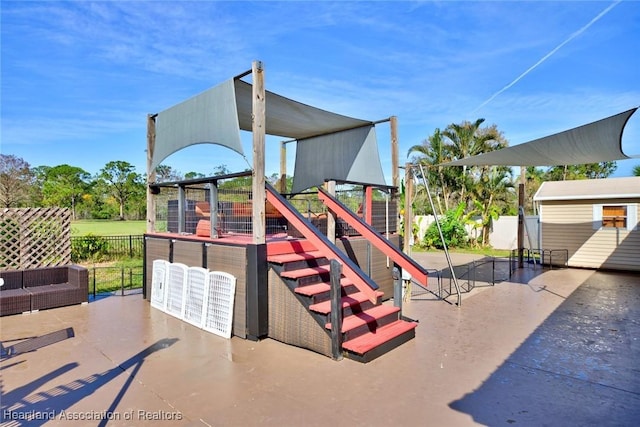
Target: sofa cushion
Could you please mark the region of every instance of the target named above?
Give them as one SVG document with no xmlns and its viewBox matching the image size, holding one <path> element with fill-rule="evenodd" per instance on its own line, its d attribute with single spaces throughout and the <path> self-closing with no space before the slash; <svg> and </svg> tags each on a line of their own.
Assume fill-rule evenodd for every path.
<svg viewBox="0 0 640 427">
<path fill-rule="evenodd" d="M 43 268 L 27 269 L 23 271 L 23 284 L 25 288 L 41 286 L 45 286 L 53 284 L 68 283 L 68 266 L 60 266 L 58 267 L 47 267 Z"/>
<path fill-rule="evenodd" d="M 31 296 L 25 289 L 7 289 L 0 292 L 0 316 L 11 315 L 31 311 Z"/>
<path fill-rule="evenodd" d="M 0 276 L 4 281 L 4 286 L 0 287 L 0 291 L 4 291 L 16 289 L 21 289 L 23 286 L 23 275 L 22 271 L 18 270 L 9 270 L 5 271 L 1 271 Z"/>
</svg>

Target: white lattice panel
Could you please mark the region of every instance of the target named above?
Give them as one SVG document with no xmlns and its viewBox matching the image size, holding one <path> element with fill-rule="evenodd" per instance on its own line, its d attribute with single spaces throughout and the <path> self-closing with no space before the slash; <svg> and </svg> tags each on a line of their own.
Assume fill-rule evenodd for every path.
<svg viewBox="0 0 640 427">
<path fill-rule="evenodd" d="M 69 209 L 63 208 L 2 208 L 0 212 L 0 270 L 22 269 L 65 265 L 71 263 L 71 245 L 70 241 L 71 231 L 70 224 L 71 214 Z"/>
<path fill-rule="evenodd" d="M 171 263 L 168 268 L 166 302 L 166 312 L 181 319 L 184 317 L 184 313 L 187 273 L 188 268 L 186 265 L 179 263 Z"/>
<path fill-rule="evenodd" d="M 209 285 L 209 271 L 201 267 L 189 267 L 187 274 L 187 279 L 185 301 L 184 320 L 198 327 L 202 327 L 204 317 L 205 297 L 205 293 Z"/>
<path fill-rule="evenodd" d="M 166 294 L 167 288 L 166 284 L 167 280 L 168 270 L 170 263 L 164 260 L 158 260 L 153 260 L 152 271 L 152 275 L 151 298 L 150 302 L 152 307 L 165 311 L 166 307 Z"/>
<path fill-rule="evenodd" d="M 231 338 L 236 282 L 236 278 L 228 273 L 215 271 L 209 273 L 209 288 L 205 298 L 205 319 L 202 328 L 207 331 L 221 336 L 227 338 Z"/>
</svg>

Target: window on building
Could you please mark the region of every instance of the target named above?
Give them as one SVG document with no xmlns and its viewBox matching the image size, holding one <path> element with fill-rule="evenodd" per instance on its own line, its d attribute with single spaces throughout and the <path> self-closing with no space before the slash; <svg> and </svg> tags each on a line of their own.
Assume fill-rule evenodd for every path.
<svg viewBox="0 0 640 427">
<path fill-rule="evenodd" d="M 627 221 L 628 217 L 627 212 L 627 205 L 602 205 L 602 227 L 621 228 L 627 228 Z"/>
</svg>

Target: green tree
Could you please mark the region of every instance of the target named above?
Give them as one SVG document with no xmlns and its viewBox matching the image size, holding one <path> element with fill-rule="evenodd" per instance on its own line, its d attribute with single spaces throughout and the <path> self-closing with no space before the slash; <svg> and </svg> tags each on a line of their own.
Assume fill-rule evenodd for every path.
<svg viewBox="0 0 640 427">
<path fill-rule="evenodd" d="M 497 220 L 502 211 L 498 202 L 505 202 L 513 191 L 514 185 L 511 175 L 510 169 L 505 167 L 495 167 L 490 169 L 489 173 L 482 177 L 482 181 L 473 187 L 473 201 L 474 207 L 467 215 L 472 216 L 476 215 L 480 218 L 481 228 L 480 244 L 483 246 L 489 244 L 489 235 L 493 225 L 493 221 Z"/>
<path fill-rule="evenodd" d="M 579 180 L 577 179 L 594 179 L 607 178 L 617 169 L 617 165 L 615 161 L 608 162 L 604 162 L 578 165 L 570 165 L 554 166 L 548 169 L 545 175 L 545 180 L 550 181 Z"/>
<path fill-rule="evenodd" d="M 533 214 L 533 198 L 535 194 L 538 190 L 541 185 L 545 180 L 545 172 L 541 169 L 537 167 L 533 166 L 528 166 L 525 170 L 525 199 L 524 208 L 526 214 Z"/>
<path fill-rule="evenodd" d="M 425 168 L 426 178 L 431 189 L 435 189 L 435 197 L 439 212 L 443 212 L 449 209 L 451 194 L 451 187 L 455 180 L 455 176 L 452 172 L 454 168 L 447 168 L 440 165 L 451 159 L 451 151 L 449 146 L 447 145 L 439 128 L 436 128 L 433 134 L 421 143 L 423 144 L 411 146 L 406 157 L 416 154 L 412 159 L 412 164 L 417 165 L 421 165 Z M 416 167 L 416 174 L 420 178 L 422 172 Z"/>
<path fill-rule="evenodd" d="M 46 206 L 57 206 L 70 208 L 72 212 L 72 219 L 76 220 L 76 212 L 77 204 L 82 202 L 82 196 L 89 192 L 91 178 L 90 174 L 81 168 L 65 164 L 57 166 L 40 168 L 38 173 L 41 177 L 42 182 L 43 204 Z"/>
<path fill-rule="evenodd" d="M 179 172 L 174 170 L 171 166 L 161 164 L 156 167 L 156 182 L 160 183 L 163 182 L 169 182 L 178 181 L 182 180 L 182 176 Z"/>
<path fill-rule="evenodd" d="M 499 136 L 495 127 L 487 128 L 483 131 L 480 127 L 486 119 L 480 118 L 473 122 L 465 121 L 459 124 L 451 123 L 442 133 L 449 141 L 451 156 L 452 160 L 461 159 L 497 149 L 502 147 L 496 142 Z M 473 182 L 467 166 L 463 166 L 462 171 L 458 178 L 459 191 L 460 193 L 459 198 L 464 202 L 467 198 L 467 192 L 468 188 Z"/>
<path fill-rule="evenodd" d="M 0 154 L 0 206 L 6 208 L 24 207 L 29 205 L 30 197 L 30 190 L 34 181 L 34 175 L 29 164 L 23 159 L 14 155 Z"/>
<path fill-rule="evenodd" d="M 143 176 L 135 172 L 134 166 L 124 161 L 110 161 L 99 172 L 97 176 L 97 180 L 101 186 L 105 188 L 108 192 L 117 202 L 119 206 L 119 216 L 120 220 L 125 220 L 125 209 L 129 201 L 135 197 L 140 197 L 144 192 L 144 181 Z"/>
<path fill-rule="evenodd" d="M 205 175 L 201 173 L 190 171 L 192 172 L 188 172 L 184 175 L 184 179 L 187 180 L 202 178 L 205 178 Z"/>
<path fill-rule="evenodd" d="M 633 176 L 640 176 L 640 165 L 635 165 L 632 170 Z"/>
</svg>

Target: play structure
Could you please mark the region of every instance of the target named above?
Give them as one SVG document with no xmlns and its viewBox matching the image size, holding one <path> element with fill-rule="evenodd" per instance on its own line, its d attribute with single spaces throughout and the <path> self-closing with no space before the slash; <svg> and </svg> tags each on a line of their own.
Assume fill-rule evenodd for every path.
<svg viewBox="0 0 640 427">
<path fill-rule="evenodd" d="M 154 263 L 160 261 L 224 273 L 236 278 L 232 330 L 234 336 L 255 340 L 270 338 L 339 359 L 345 356 L 365 363 L 414 338 L 417 323 L 402 316 L 400 295 L 401 271 L 420 284 L 427 285 L 427 271 L 400 250 L 399 197 L 397 126 L 395 117 L 377 121 L 368 121 L 339 115 L 297 102 L 265 90 L 263 64 L 254 61 L 252 69 L 171 108 L 148 117 L 147 177 L 148 181 L 148 228 L 145 237 L 145 295 L 146 299 L 164 298 L 154 286 Z M 168 156 L 191 145 L 203 143 L 219 144 L 243 155 L 240 130 L 252 132 L 253 155 L 251 171 L 175 182 L 156 182 L 154 169 Z M 265 135 L 275 135 L 288 139 L 281 143 L 281 153 L 286 152 L 286 144 L 296 143 L 296 157 L 292 189 L 286 189 L 286 155 L 281 155 L 281 179 L 274 187 L 265 181 Z M 392 184 L 386 184 L 380 161 L 375 126 L 387 122 L 391 130 Z M 250 74 L 252 83 L 242 80 Z"/>
</svg>

